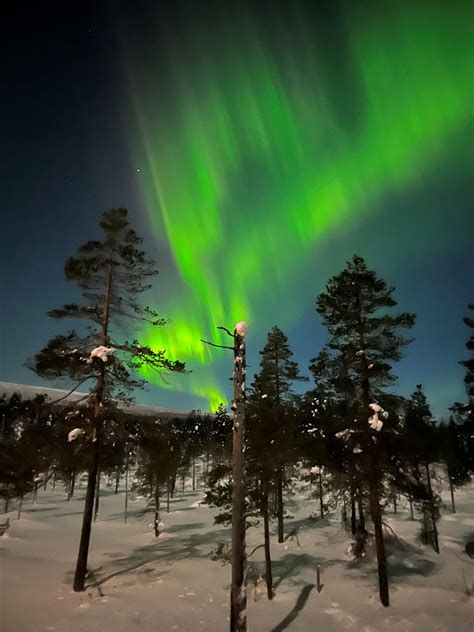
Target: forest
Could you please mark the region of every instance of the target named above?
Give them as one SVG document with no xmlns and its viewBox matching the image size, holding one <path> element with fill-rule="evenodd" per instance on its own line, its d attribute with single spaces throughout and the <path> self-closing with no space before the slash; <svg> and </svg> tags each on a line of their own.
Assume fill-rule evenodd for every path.
<svg viewBox="0 0 474 632">
<path fill-rule="evenodd" d="M 125 209 L 110 209 L 100 217 L 103 239 L 86 242 L 65 263 L 65 277 L 78 287 L 82 300 L 52 308 L 48 315 L 58 323 L 58 332 L 26 361 L 36 375 L 66 389 L 59 399 L 43 394 L 27 399 L 20 392 L 6 394 L 1 398 L 0 493 L 4 507 L 3 533 L 8 537 L 41 499 L 56 494 L 63 503 L 80 502 L 82 524 L 70 535 L 68 567 L 75 572 L 67 581 L 76 593 L 106 594 L 107 582 L 94 573 L 89 554 L 106 503 L 114 496 L 121 502 L 115 519 L 131 529 L 139 517 L 158 546 L 166 531 L 166 521 L 178 501 L 193 493 L 225 538 L 211 540 L 205 556 L 230 575 L 230 632 L 247 630 L 249 588 L 273 602 L 282 585 L 281 568 L 272 555 L 278 546 L 304 557 L 303 535 L 336 524 L 344 535 L 338 547 L 351 568 L 366 569 L 373 583 L 363 585 L 367 600 L 376 592 L 383 607 L 391 605 L 393 582 L 397 582 L 390 560 L 403 541 L 392 518 L 402 515 L 414 539 L 404 551 L 405 560 L 421 553 L 443 557 L 443 516 L 458 516 L 458 495 L 471 488 L 474 461 L 474 305 L 468 305 L 458 321 L 466 328 L 466 357 L 458 359 L 465 369 L 465 402 L 453 402 L 447 419 L 435 419 L 421 384 L 414 384 L 412 392 L 401 395 L 396 388 L 397 362 L 410 351 L 410 331 L 417 317 L 397 304 L 397 291 L 359 256 L 350 253 L 345 267 L 326 282 L 325 290 L 314 298 L 315 315 L 327 330 L 327 345 L 315 351 L 308 368 L 297 366 L 287 334 L 275 323 L 261 349 L 259 366 L 245 367 L 245 346 L 252 343 L 244 323 L 222 323 L 223 345 L 207 342 L 215 353 L 229 354 L 229 377 L 234 383 L 234 401 L 211 412 L 192 411 L 177 415 L 144 413 L 133 405 L 151 370 L 172 382 L 174 373 L 186 374 L 192 369 L 163 350 L 144 345 L 133 336 L 141 324 L 172 329 L 173 323 L 143 304 L 141 296 L 155 287 L 156 264 L 142 249 L 142 241 L 130 225 Z M 456 553 L 467 564 L 474 555 L 474 533 L 463 534 Z M 302 519 L 294 523 L 295 498 L 307 497 L 300 508 Z M 319 563 L 313 568 L 318 593 L 323 590 Z M 463 588 L 468 599 L 473 593 L 468 579 Z M 261 554 L 257 573 L 254 561 Z M 342 550 L 344 537 L 350 548 Z"/>
</svg>

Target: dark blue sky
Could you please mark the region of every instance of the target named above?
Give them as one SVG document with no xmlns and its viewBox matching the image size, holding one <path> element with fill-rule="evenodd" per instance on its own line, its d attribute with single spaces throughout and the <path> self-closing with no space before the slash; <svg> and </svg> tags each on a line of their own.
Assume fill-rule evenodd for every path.
<svg viewBox="0 0 474 632">
<path fill-rule="evenodd" d="M 97 221 L 101 210 L 115 206 L 128 207 L 137 232 L 142 234 L 163 275 L 172 273 L 170 250 L 158 251 L 149 229 L 142 193 L 137 186 L 136 165 L 131 145 L 133 139 L 132 106 L 127 89 L 124 42 L 131 39 L 138 48 L 141 37 L 150 46 L 150 22 L 165 19 L 172 34 L 174 21 L 193 18 L 187 2 L 169 3 L 151 11 L 146 1 L 124 11 L 115 3 L 93 3 L 72 3 L 66 8 L 13 8 L 4 22 L 9 63 L 5 65 L 3 132 L 4 154 L 2 174 L 3 209 L 2 254 L 2 339 L 0 380 L 33 384 L 45 384 L 23 365 L 58 329 L 58 324 L 46 317 L 46 311 L 76 297 L 75 289 L 64 282 L 63 262 L 81 243 L 98 234 Z M 469 333 L 461 321 L 474 297 L 472 186 L 472 157 L 469 141 L 470 126 L 451 139 L 444 158 L 407 189 L 386 191 L 377 213 L 368 214 L 366 220 L 328 238 L 316 255 L 314 287 L 301 287 L 300 317 L 285 329 L 303 369 L 324 343 L 325 334 L 314 311 L 314 300 L 329 276 L 338 272 L 355 252 L 365 257 L 369 266 L 397 288 L 396 297 L 402 310 L 418 314 L 413 343 L 407 350 L 407 357 L 395 368 L 401 392 L 409 394 L 422 382 L 436 414 L 444 414 L 454 400 L 464 400 L 463 370 L 458 361 L 468 356 L 464 345 Z M 183 409 L 205 405 L 197 397 L 153 389 L 136 397 L 140 402 Z M 266 331 L 259 331 L 249 340 L 250 362 L 257 367 L 257 350 L 263 346 Z M 284 301 L 284 295 L 271 299 Z"/>
</svg>

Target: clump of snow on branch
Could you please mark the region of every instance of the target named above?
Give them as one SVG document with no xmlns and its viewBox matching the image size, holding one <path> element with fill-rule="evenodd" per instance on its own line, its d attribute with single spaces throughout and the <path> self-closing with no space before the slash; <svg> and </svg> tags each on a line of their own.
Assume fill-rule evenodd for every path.
<svg viewBox="0 0 474 632">
<path fill-rule="evenodd" d="M 322 473 L 322 468 L 318 466 L 314 466 L 310 468 L 310 473 L 313 474 L 318 474 Z"/>
<path fill-rule="evenodd" d="M 236 323 L 234 327 L 234 329 L 239 336 L 245 336 L 248 330 L 248 325 L 245 321 L 241 321 L 237 323 Z"/>
<path fill-rule="evenodd" d="M 115 350 L 114 348 L 101 345 L 92 350 L 90 354 L 90 362 L 93 358 L 97 358 L 103 361 L 104 363 L 108 361 L 108 355 L 113 353 Z"/>
<path fill-rule="evenodd" d="M 75 428 L 69 432 L 68 435 L 68 442 L 71 442 L 76 440 L 81 436 L 85 434 L 85 431 L 81 428 Z"/>
<path fill-rule="evenodd" d="M 388 412 L 385 411 L 379 404 L 375 403 L 371 403 L 369 406 L 373 412 L 373 415 L 369 417 L 368 423 L 370 427 L 374 430 L 378 432 L 383 428 L 383 422 L 381 418 L 386 419 L 388 416 Z"/>
</svg>

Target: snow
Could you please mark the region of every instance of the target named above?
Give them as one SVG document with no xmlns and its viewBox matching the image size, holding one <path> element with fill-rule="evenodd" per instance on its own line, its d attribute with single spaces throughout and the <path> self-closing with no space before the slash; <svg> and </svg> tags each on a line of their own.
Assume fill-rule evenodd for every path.
<svg viewBox="0 0 474 632">
<path fill-rule="evenodd" d="M 379 405 L 376 403 L 370 403 L 369 406 L 375 413 L 368 419 L 369 426 L 374 430 L 378 432 L 382 429 L 383 425 L 383 421 L 380 419 L 379 414 L 386 419 L 388 417 L 388 413 Z"/>
<path fill-rule="evenodd" d="M 65 491 L 57 482 L 55 491 L 39 489 L 37 506 L 25 499 L 22 518 L 17 520 L 15 506 L 8 515 L 11 525 L 8 539 L 0 538 L 2 562 L 2 631 L 9 632 L 123 632 L 140 631 L 221 632 L 228 631 L 230 568 L 211 560 L 209 555 L 219 541 L 230 541 L 230 529 L 212 523 L 215 512 L 201 502 L 205 490 L 191 491 L 189 481 L 185 492 L 171 500 L 171 513 L 162 512 L 163 532 L 157 540 L 148 526 L 150 515 L 143 516 L 146 499 L 137 499 L 129 504 L 129 521 L 123 522 L 124 493 L 102 493 L 98 521 L 93 524 L 89 565 L 104 594 L 102 598 L 93 584 L 83 593 L 73 593 L 71 585 L 81 525 L 85 484 L 68 503 Z M 376 582 L 376 568 L 369 553 L 363 562 L 351 562 L 346 554 L 351 538 L 341 527 L 339 512 L 331 512 L 324 521 L 310 522 L 308 516 L 320 503 L 302 488 L 298 496 L 292 497 L 291 518 L 284 524 L 286 533 L 297 527 L 301 548 L 289 546 L 287 550 L 276 542 L 275 523 L 271 528 L 271 545 L 276 595 L 271 603 L 264 594 L 255 602 L 252 593 L 264 571 L 263 549 L 258 550 L 248 562 L 249 574 L 247 607 L 248 627 L 253 632 L 287 631 L 362 632 L 472 632 L 474 605 L 465 593 L 464 574 L 468 583 L 473 581 L 473 565 L 463 552 L 463 543 L 472 531 L 474 511 L 474 484 L 456 491 L 457 514 L 445 508 L 439 524 L 441 557 L 415 539 L 421 522 L 409 520 L 408 506 L 401 502 L 396 516 L 387 507 L 384 520 L 411 549 L 394 549 L 389 557 L 391 606 L 387 609 L 379 604 Z M 247 550 L 263 542 L 263 526 L 247 529 Z M 319 594 L 316 589 L 316 566 L 321 565 L 323 589 Z M 445 504 L 449 506 L 449 490 L 443 490 Z"/>
<path fill-rule="evenodd" d="M 81 436 L 85 435 L 85 431 L 81 428 L 75 428 L 69 432 L 68 435 L 68 442 L 72 442 L 76 440 Z"/>
<path fill-rule="evenodd" d="M 241 321 L 237 323 L 236 323 L 234 327 L 234 329 L 238 335 L 242 337 L 246 335 L 248 330 L 248 325 L 245 321 Z"/>
<path fill-rule="evenodd" d="M 90 360 L 96 357 L 104 362 L 104 363 L 108 361 L 108 355 L 113 353 L 117 350 L 112 347 L 108 347 L 101 345 L 93 349 L 90 354 Z"/>
</svg>

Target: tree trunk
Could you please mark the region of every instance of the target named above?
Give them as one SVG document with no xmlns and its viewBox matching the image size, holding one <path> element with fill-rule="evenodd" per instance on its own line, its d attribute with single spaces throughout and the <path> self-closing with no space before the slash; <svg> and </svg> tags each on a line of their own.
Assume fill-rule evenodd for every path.
<svg viewBox="0 0 474 632">
<path fill-rule="evenodd" d="M 49 469 L 47 469 L 44 475 L 43 490 L 44 491 L 48 490 L 47 489 L 47 485 L 49 473 Z"/>
<path fill-rule="evenodd" d="M 183 469 L 182 478 L 182 493 L 184 496 L 185 490 L 185 482 L 186 472 L 186 468 Z"/>
<path fill-rule="evenodd" d="M 170 476 L 168 476 L 167 479 L 167 514 L 171 513 L 170 512 L 170 501 L 171 485 Z"/>
<path fill-rule="evenodd" d="M 389 592 L 387 566 L 383 534 L 381 513 L 377 481 L 379 476 L 371 476 L 369 483 L 369 491 L 371 514 L 374 527 L 376 547 L 378 571 L 380 601 L 385 607 L 389 607 Z"/>
<path fill-rule="evenodd" d="M 74 468 L 73 470 L 70 477 L 70 485 L 68 495 L 68 500 L 73 497 L 75 488 L 76 474 L 76 472 Z"/>
<path fill-rule="evenodd" d="M 273 587 L 272 568 L 270 546 L 269 523 L 268 498 L 268 483 L 266 479 L 262 481 L 262 510 L 264 526 L 264 542 L 265 560 L 266 576 L 267 596 L 270 601 L 273 597 Z"/>
<path fill-rule="evenodd" d="M 120 481 L 121 476 L 120 467 L 117 470 L 116 474 L 115 489 L 115 494 L 118 494 L 118 492 Z"/>
<path fill-rule="evenodd" d="M 193 456 L 192 463 L 192 491 L 195 491 L 196 485 L 196 473 L 195 460 Z"/>
<path fill-rule="evenodd" d="M 53 492 L 55 490 L 56 480 L 56 470 L 53 471 L 52 484 L 52 488 Z"/>
<path fill-rule="evenodd" d="M 230 632 L 247 632 L 247 625 L 246 570 L 245 527 L 245 495 L 244 460 L 245 436 L 245 338 L 234 329 L 234 356 L 233 393 L 234 399 L 232 469 L 232 559 L 230 623 Z"/>
<path fill-rule="evenodd" d="M 99 468 L 96 479 L 95 504 L 94 502 L 94 516 L 93 518 L 94 522 L 97 521 L 99 508 L 100 486 L 100 468 Z"/>
<path fill-rule="evenodd" d="M 362 491 L 358 488 L 357 495 L 357 503 L 359 518 L 359 526 L 360 528 L 365 530 L 365 518 L 363 506 L 363 502 Z"/>
<path fill-rule="evenodd" d="M 37 502 L 38 484 L 38 482 L 35 482 L 34 487 L 33 500 L 33 504 L 36 504 Z"/>
<path fill-rule="evenodd" d="M 6 496 L 4 502 L 4 512 L 5 514 L 9 512 L 9 498 L 10 497 Z"/>
<path fill-rule="evenodd" d="M 397 497 L 395 493 L 393 496 L 393 507 L 394 515 L 398 514 L 397 513 Z"/>
<path fill-rule="evenodd" d="M 277 522 L 278 542 L 283 544 L 284 540 L 284 522 L 283 491 L 283 470 L 282 466 L 279 466 L 277 472 Z"/>
<path fill-rule="evenodd" d="M 409 497 L 409 501 L 410 511 L 411 520 L 414 520 L 413 503 L 412 497 L 410 493 Z"/>
<path fill-rule="evenodd" d="M 320 515 L 321 519 L 324 519 L 324 513 L 323 494 L 322 473 L 320 470 L 319 475 L 319 491 L 320 511 Z"/>
<path fill-rule="evenodd" d="M 429 496 L 429 502 L 433 533 L 432 542 L 433 548 L 438 554 L 440 553 L 437 528 L 436 513 L 435 509 L 431 483 L 431 478 L 428 464 L 425 466 L 428 486 Z"/>
<path fill-rule="evenodd" d="M 355 493 L 354 487 L 355 486 L 351 485 L 350 495 L 351 503 L 351 534 L 354 536 L 357 530 L 356 514 Z"/>
<path fill-rule="evenodd" d="M 95 439 L 93 444 L 92 463 L 89 471 L 84 510 L 80 542 L 76 567 L 73 586 L 74 592 L 80 592 L 84 590 L 85 582 L 87 571 L 87 565 L 93 514 L 94 508 L 94 503 L 99 465 L 99 444 L 101 433 L 102 422 L 99 411 L 96 418 Z"/>
<path fill-rule="evenodd" d="M 160 533 L 159 529 L 160 515 L 160 490 L 158 482 L 158 475 L 156 475 L 155 492 L 154 515 L 154 533 L 155 537 L 159 537 Z"/>
<path fill-rule="evenodd" d="M 128 488 L 129 466 L 129 456 L 127 452 L 125 467 L 125 498 L 124 517 L 124 521 L 125 525 L 127 523 L 128 515 Z"/>
<path fill-rule="evenodd" d="M 456 513 L 455 501 L 454 494 L 454 486 L 451 477 L 449 477 L 450 491 L 452 508 L 452 512 L 455 513 Z"/>
<path fill-rule="evenodd" d="M 177 469 L 176 467 L 173 471 L 173 474 L 171 480 L 171 498 L 173 499 L 174 497 L 176 485 L 177 473 Z"/>
</svg>

